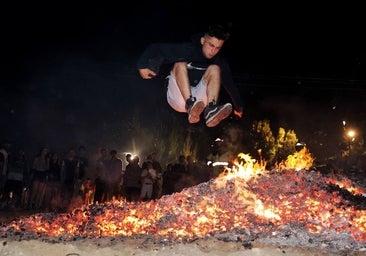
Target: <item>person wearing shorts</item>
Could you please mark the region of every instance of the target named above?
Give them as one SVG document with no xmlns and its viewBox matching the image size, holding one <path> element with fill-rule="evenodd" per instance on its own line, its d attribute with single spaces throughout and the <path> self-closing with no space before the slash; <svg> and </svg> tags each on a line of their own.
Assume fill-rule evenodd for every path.
<svg viewBox="0 0 366 256">
<path fill-rule="evenodd" d="M 144 79 L 151 79 L 159 73 L 160 67 L 164 64 L 172 64 L 171 72 L 168 76 L 167 100 L 170 106 L 177 112 L 184 112 L 188 114 L 188 123 L 193 124 L 200 122 L 202 112 L 204 116 L 205 124 L 209 127 L 217 126 L 220 122 L 230 116 L 233 110 L 235 116 L 241 118 L 243 113 L 243 103 L 238 90 L 233 81 L 230 68 L 226 60 L 219 54 L 226 40 L 229 38 L 230 34 L 227 29 L 220 25 L 214 25 L 209 27 L 207 31 L 193 38 L 192 42 L 172 44 L 170 43 L 158 43 L 150 44 L 144 51 L 137 62 L 137 66 L 140 76 Z M 221 87 L 225 88 L 233 103 L 218 104 Z"/>
</svg>

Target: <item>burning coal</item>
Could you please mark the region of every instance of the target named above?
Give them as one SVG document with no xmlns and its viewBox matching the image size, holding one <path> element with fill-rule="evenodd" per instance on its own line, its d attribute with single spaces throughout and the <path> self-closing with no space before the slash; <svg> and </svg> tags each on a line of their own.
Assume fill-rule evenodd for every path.
<svg viewBox="0 0 366 256">
<path fill-rule="evenodd" d="M 235 240 L 251 240 L 262 237 L 294 236 L 300 231 L 306 233 L 309 241 L 317 237 L 342 241 L 353 246 L 366 247 L 366 201 L 363 195 L 364 191 L 345 178 L 330 178 L 311 168 L 313 160 L 309 152 L 305 148 L 287 159 L 274 170 L 269 171 L 265 169 L 266 161 L 256 161 L 248 155 L 240 154 L 231 167 L 227 169 L 217 178 L 193 187 L 187 188 L 178 193 L 164 196 L 158 200 L 138 203 L 122 201 L 115 201 L 102 204 L 85 206 L 66 214 L 56 214 L 52 213 L 40 214 L 20 218 L 1 228 L 0 233 L 2 237 L 17 235 L 34 238 L 42 236 L 66 240 L 78 238 L 113 237 L 128 237 L 144 235 L 168 241 L 189 241 L 210 236 L 225 236 Z"/>
</svg>

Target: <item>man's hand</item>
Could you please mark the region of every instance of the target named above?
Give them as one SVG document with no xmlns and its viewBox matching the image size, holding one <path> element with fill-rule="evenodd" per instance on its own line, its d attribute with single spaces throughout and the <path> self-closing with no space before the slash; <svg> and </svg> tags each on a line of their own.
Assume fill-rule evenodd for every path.
<svg viewBox="0 0 366 256">
<path fill-rule="evenodd" d="M 241 118 L 243 114 L 243 110 L 242 109 L 236 110 L 234 108 L 234 115 L 238 117 L 239 118 Z"/>
<path fill-rule="evenodd" d="M 139 69 L 140 76 L 144 79 L 150 79 L 156 76 L 156 73 L 153 71 L 147 68 L 143 68 L 145 69 Z"/>
</svg>

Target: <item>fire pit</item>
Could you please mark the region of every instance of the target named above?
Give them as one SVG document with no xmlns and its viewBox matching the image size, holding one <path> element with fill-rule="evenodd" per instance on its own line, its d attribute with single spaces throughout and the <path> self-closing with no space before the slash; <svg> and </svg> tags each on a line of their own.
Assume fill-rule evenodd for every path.
<svg viewBox="0 0 366 256">
<path fill-rule="evenodd" d="M 358 255 L 366 252 L 366 200 L 363 189 L 348 179 L 326 176 L 313 169 L 299 167 L 299 162 L 306 166 L 311 159 L 304 156 L 309 153 L 305 150 L 296 156 L 292 156 L 275 170 L 265 170 L 265 163 L 258 162 L 243 154 L 239 155 L 239 161 L 215 179 L 183 190 L 179 193 L 164 196 L 158 200 L 138 203 L 119 201 L 89 205 L 64 214 L 44 213 L 19 218 L 3 226 L 0 231 L 3 248 L 10 255 L 29 255 L 27 254 L 10 254 L 11 248 L 26 243 L 38 244 L 43 247 L 58 248 L 67 245 L 75 248 L 76 253 L 84 252 L 76 248 L 81 245 L 93 246 L 89 253 L 96 253 L 95 249 L 108 251 L 109 255 L 140 255 L 152 250 L 158 255 L 199 255 L 199 252 L 211 252 L 217 255 L 252 255 L 243 253 L 260 253 L 255 255 L 290 255 L 291 251 L 296 255 Z M 60 248 L 61 255 L 68 255 Z"/>
</svg>

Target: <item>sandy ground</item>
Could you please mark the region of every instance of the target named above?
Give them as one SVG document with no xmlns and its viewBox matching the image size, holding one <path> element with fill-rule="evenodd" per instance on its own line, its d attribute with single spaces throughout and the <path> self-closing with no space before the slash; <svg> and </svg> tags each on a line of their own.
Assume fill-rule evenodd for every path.
<svg viewBox="0 0 366 256">
<path fill-rule="evenodd" d="M 366 252 L 330 252 L 322 251 L 321 248 L 298 248 L 278 246 L 265 245 L 257 243 L 253 244 L 251 248 L 245 248 L 241 243 L 231 242 L 226 242 L 216 239 L 210 238 L 200 240 L 190 243 L 177 243 L 173 245 L 164 245 L 138 239 L 130 239 L 111 242 L 111 240 L 103 239 L 97 241 L 93 240 L 85 240 L 63 243 L 53 243 L 34 240 L 26 241 L 19 241 L 4 239 L 0 239 L 2 245 L 0 251 L 0 256 L 87 256 L 108 256 L 129 255 L 133 256 L 146 255 L 151 255 L 168 256 L 174 255 L 178 256 L 195 255 L 240 256 L 280 256 L 303 256 L 344 255 L 366 255 Z"/>
</svg>

